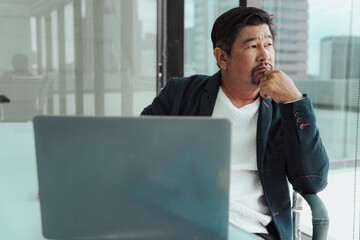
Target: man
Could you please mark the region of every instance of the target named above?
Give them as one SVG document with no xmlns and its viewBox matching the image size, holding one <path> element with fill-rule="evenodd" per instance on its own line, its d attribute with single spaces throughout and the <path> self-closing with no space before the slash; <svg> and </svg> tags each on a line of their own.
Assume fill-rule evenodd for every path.
<svg viewBox="0 0 360 240">
<path fill-rule="evenodd" d="M 149 106 L 143 110 L 142 115 L 189 115 L 228 118 L 232 124 L 231 168 L 230 183 L 229 223 L 261 236 L 266 239 L 291 239 L 291 211 L 287 178 L 297 192 L 304 193 L 317 193 L 327 186 L 328 158 L 320 139 L 311 102 L 307 95 L 302 95 L 288 76 L 280 70 L 274 70 L 275 54 L 274 48 L 275 32 L 271 17 L 263 9 L 239 7 L 225 12 L 215 22 L 211 34 L 216 62 L 221 70 L 213 76 L 194 75 L 187 78 L 171 78 L 165 87 Z"/>
</svg>

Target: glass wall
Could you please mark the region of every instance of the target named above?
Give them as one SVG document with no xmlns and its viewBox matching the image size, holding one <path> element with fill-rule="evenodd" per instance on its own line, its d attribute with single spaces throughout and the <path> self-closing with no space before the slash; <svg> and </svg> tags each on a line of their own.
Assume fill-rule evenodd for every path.
<svg viewBox="0 0 360 240">
<path fill-rule="evenodd" d="M 122 116 L 137 116 L 156 95 L 156 0 L 0 0 L 0 94 L 10 98 L 10 103 L 0 103 L 0 122 L 30 121 L 36 114 L 61 115 Z M 316 0 L 312 1 L 292 0 L 247 0 L 248 6 L 260 7 L 274 14 L 278 32 L 276 43 L 276 68 L 282 70 L 292 78 L 301 91 L 308 94 L 313 102 L 317 116 L 317 123 L 331 162 L 328 188 L 319 194 L 328 208 L 330 219 L 329 239 L 359 239 L 359 190 L 355 188 L 355 176 L 356 118 L 360 62 L 360 0 Z M 0 138 L 2 152 L 0 176 L 6 193 L 2 195 L 2 227 L 0 233 L 20 239 L 28 238 L 30 232 L 39 231 L 40 219 L 39 215 L 35 226 L 29 225 L 24 233 L 15 229 L 25 229 L 25 224 L 33 222 L 34 213 L 18 207 L 11 197 L 16 195 L 16 200 L 23 199 L 34 201 L 37 192 L 34 146 L 31 123 L 20 125 L 1 123 Z M 219 70 L 213 56 L 210 35 L 213 22 L 222 12 L 239 5 L 239 0 L 185 0 L 185 76 L 197 73 L 212 74 Z M 301 221 L 303 231 L 310 234 L 311 218 L 310 210 L 305 203 Z M 15 175 L 17 182 L 7 184 Z M 13 209 L 22 209 L 17 212 Z"/>
<path fill-rule="evenodd" d="M 291 0 L 248 0 L 246 5 L 262 8 L 274 15 L 274 20 L 277 28 L 278 36 L 275 42 L 276 57 L 275 68 L 282 70 L 293 79 L 300 91 L 309 95 L 315 108 L 319 130 L 330 159 L 329 186 L 319 195 L 328 207 L 330 219 L 329 239 L 359 239 L 359 201 L 360 191 L 354 188 L 359 186 L 359 176 L 355 177 L 355 158 L 358 91 L 360 69 L 360 17 L 357 13 L 360 9 L 360 0 L 332 1 L 319 0 L 313 1 Z M 211 29 L 214 21 L 222 12 L 239 5 L 239 1 L 221 1 L 185 0 L 185 76 L 198 73 L 211 75 L 218 71 L 212 52 L 212 45 L 210 37 Z M 311 211 L 305 202 L 301 220 L 302 226 L 302 231 L 309 235 L 311 234 Z"/>
<path fill-rule="evenodd" d="M 156 95 L 156 23 L 157 19 L 156 0 L 9 0 L 0 0 L 0 94 L 9 98 L 10 102 L 0 102 L 0 190 L 0 239 L 21 239 L 38 240 L 45 239 L 42 234 L 36 163 L 36 158 L 33 126 L 31 120 L 37 114 L 59 115 L 122 116 L 138 116 L 143 108 L 149 104 Z"/>
<path fill-rule="evenodd" d="M 10 103 L 1 103 L 0 116 L 2 121 L 27 121 L 37 114 L 74 115 L 105 115 L 126 116 L 139 115 L 143 108 L 155 97 L 156 89 L 156 0 L 76 0 L 72 1 L 58 0 L 48 1 L 22 0 L 13 3 L 9 1 L 0 1 L 0 9 L 1 26 L 0 41 L 2 45 L 0 59 L 0 95 L 4 95 L 10 99 Z"/>
<path fill-rule="evenodd" d="M 206 74 L 211 75 L 219 70 L 213 55 L 213 49 L 211 39 L 210 37 L 213 24 L 216 18 L 222 13 L 234 7 L 239 6 L 239 0 L 185 0 L 185 50 L 185 60 L 184 75 L 187 76 L 194 74 Z"/>
<path fill-rule="evenodd" d="M 360 185 L 355 185 L 355 153 L 357 116 L 356 118 L 360 62 L 360 17 L 357 13 L 360 9 L 360 0 L 335 1 L 323 0 L 311 1 L 289 0 L 263 0 L 261 1 L 248 1 L 248 5 L 262 8 L 273 14 L 277 28 L 278 36 L 275 43 L 276 57 L 275 68 L 282 70 L 290 76 L 301 91 L 309 95 L 314 105 L 317 118 L 317 122 L 323 142 L 327 150 L 330 160 L 329 186 L 319 194 L 329 211 L 330 220 L 329 239 L 359 239 L 359 190 L 353 188 Z M 303 204 L 305 209 L 302 214 L 302 231 L 311 234 L 311 214 L 307 204 Z"/>
</svg>

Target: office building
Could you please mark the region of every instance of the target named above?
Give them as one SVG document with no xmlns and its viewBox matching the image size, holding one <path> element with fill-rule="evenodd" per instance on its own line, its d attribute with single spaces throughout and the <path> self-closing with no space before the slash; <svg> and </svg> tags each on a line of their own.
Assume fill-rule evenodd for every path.
<svg viewBox="0 0 360 240">
<path fill-rule="evenodd" d="M 225 0 L 221 1 L 211 0 L 193 0 L 193 13 L 191 21 L 193 23 L 185 29 L 186 48 L 185 51 L 185 75 L 195 74 L 196 73 L 211 74 L 215 73 L 219 69 L 213 56 L 213 48 L 211 40 L 211 32 L 214 21 L 220 14 L 234 7 L 238 6 L 239 2 L 234 0 Z M 189 11 L 189 9 L 185 9 L 185 11 Z"/>
<path fill-rule="evenodd" d="M 308 30 L 308 1 L 292 0 L 262 0 L 261 4 L 262 8 L 270 13 L 274 14 L 274 21 L 277 28 L 277 36 L 275 44 L 276 58 L 275 64 L 277 69 L 281 69 L 293 79 L 296 80 L 303 80 L 308 78 L 307 70 Z"/>
<path fill-rule="evenodd" d="M 320 77 L 322 80 L 337 79 L 358 79 L 360 74 L 360 36 L 330 36 L 324 38 L 321 40 L 320 69 Z"/>
</svg>

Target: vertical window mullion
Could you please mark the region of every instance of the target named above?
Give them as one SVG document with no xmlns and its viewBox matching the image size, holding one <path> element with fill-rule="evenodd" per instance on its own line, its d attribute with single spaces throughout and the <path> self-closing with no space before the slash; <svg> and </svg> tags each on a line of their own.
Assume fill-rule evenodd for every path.
<svg viewBox="0 0 360 240">
<path fill-rule="evenodd" d="M 165 0 L 157 0 L 158 7 L 157 30 L 158 34 L 157 43 L 157 93 L 159 92 L 169 78 L 174 77 L 182 77 L 184 73 L 184 0 L 173 1 Z"/>
</svg>

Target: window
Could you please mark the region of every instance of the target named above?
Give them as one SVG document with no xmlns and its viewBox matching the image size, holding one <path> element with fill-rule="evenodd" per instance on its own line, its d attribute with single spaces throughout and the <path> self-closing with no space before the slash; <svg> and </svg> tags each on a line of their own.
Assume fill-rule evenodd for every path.
<svg viewBox="0 0 360 240">
<path fill-rule="evenodd" d="M 187 76 L 194 74 L 206 74 L 211 75 L 219 70 L 213 55 L 211 37 L 211 29 L 216 18 L 222 13 L 234 7 L 239 6 L 239 0 L 212 0 L 208 1 L 204 0 L 185 0 L 185 66 L 184 75 Z"/>
<path fill-rule="evenodd" d="M 10 104 L 3 106 L 0 114 L 5 121 L 24 121 L 32 119 L 36 114 L 87 115 L 99 115 L 134 116 L 139 115 L 142 110 L 156 96 L 156 19 L 156 0 L 123 0 L 119 1 L 109 0 L 96 1 L 92 0 L 60 1 L 53 1 L 44 8 L 35 7 L 37 1 L 26 1 L 30 4 L 19 4 L 6 1 L 0 1 L 1 8 L 8 13 L 2 16 L 3 32 L 0 39 L 7 48 L 0 58 L 2 62 L 0 69 L 0 94 L 4 94 L 11 100 Z M 23 97 L 25 91 L 32 91 L 32 96 Z M 25 84 L 19 78 L 28 80 Z M 32 85 L 27 89 L 24 84 Z M 28 109 L 22 112 L 21 108 Z"/>
<path fill-rule="evenodd" d="M 360 1 L 299 1 L 284 1 L 264 0 L 260 2 L 263 8 L 274 15 L 280 38 L 275 46 L 277 54 L 275 68 L 279 68 L 292 77 L 299 89 L 310 96 L 314 105 L 317 118 L 317 124 L 324 144 L 330 159 L 329 186 L 319 194 L 327 207 L 331 220 L 328 239 L 359 239 L 359 224 L 358 220 L 359 212 L 359 197 L 354 203 L 354 168 L 355 160 L 357 92 L 359 79 L 360 43 L 360 17 L 356 13 L 360 7 Z M 306 234 L 311 234 L 311 215 L 309 207 L 304 203 L 305 209 L 302 214 L 302 229 Z"/>
<path fill-rule="evenodd" d="M 0 95 L 5 95 L 10 99 L 11 103 L 0 103 L 0 144 L 1 148 L 0 189 L 4 190 L 0 202 L 0 239 L 26 239 L 33 240 L 44 239 L 41 230 L 40 203 L 37 197 L 38 191 L 34 137 L 31 119 L 37 114 L 61 115 L 116 116 L 138 116 L 144 107 L 148 105 L 156 95 L 156 25 L 157 17 L 156 0 L 33 0 L 20 0 L 16 1 L 0 0 L 1 31 L 0 36 L 1 47 L 0 62 Z"/>
</svg>

